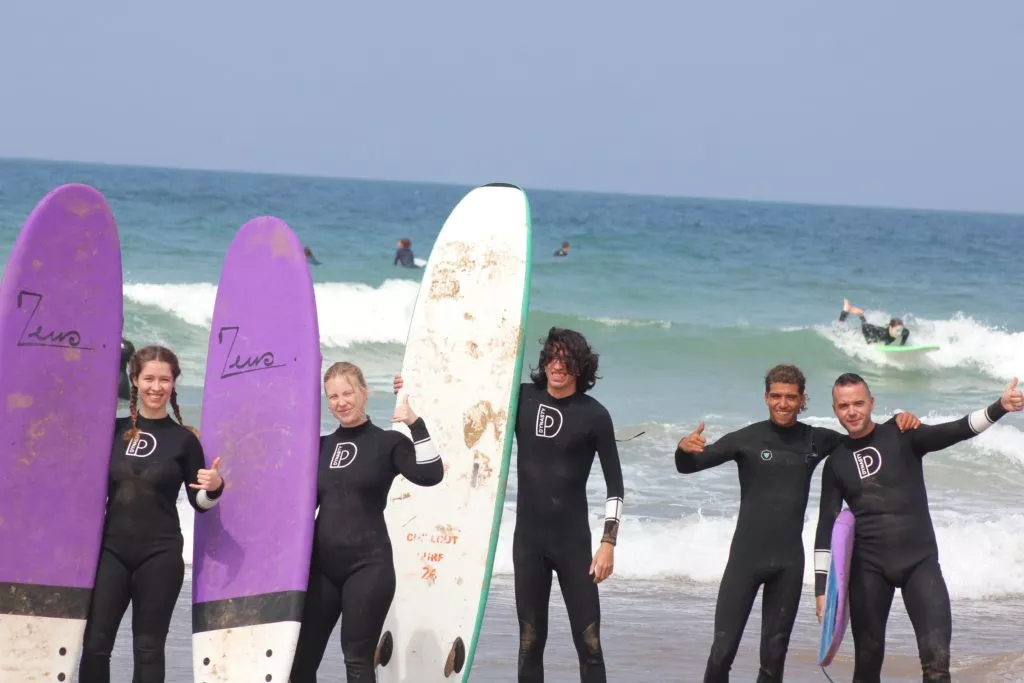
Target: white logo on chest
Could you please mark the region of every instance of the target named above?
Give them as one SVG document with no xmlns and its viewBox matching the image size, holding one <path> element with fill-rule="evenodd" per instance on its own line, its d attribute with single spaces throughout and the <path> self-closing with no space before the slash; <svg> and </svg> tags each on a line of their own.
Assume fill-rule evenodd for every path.
<svg viewBox="0 0 1024 683">
<path fill-rule="evenodd" d="M 536 436 L 546 438 L 553 438 L 559 433 L 563 423 L 563 418 L 562 414 L 557 408 L 549 406 L 543 404 L 539 404 L 536 419 Z"/>
<path fill-rule="evenodd" d="M 865 479 L 878 473 L 882 464 L 882 457 L 880 452 L 874 447 L 867 447 L 854 452 L 853 455 L 857 468 L 860 479 Z"/>
<path fill-rule="evenodd" d="M 143 458 L 147 457 L 153 454 L 157 446 L 157 441 L 153 435 L 146 432 L 140 431 L 137 436 L 130 441 L 125 452 L 127 456 Z"/>
<path fill-rule="evenodd" d="M 356 458 L 358 449 L 355 443 L 351 442 L 343 442 L 336 445 L 329 464 L 329 469 L 337 469 L 344 468 L 352 464 Z"/>
</svg>

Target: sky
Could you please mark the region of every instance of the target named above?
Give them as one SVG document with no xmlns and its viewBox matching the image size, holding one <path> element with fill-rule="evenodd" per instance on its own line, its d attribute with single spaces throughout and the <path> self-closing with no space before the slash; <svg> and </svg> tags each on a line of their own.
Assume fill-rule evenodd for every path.
<svg viewBox="0 0 1024 683">
<path fill-rule="evenodd" d="M 1024 213 L 1024 2 L 1017 0 L 862 2 L 687 0 L 481 2 L 477 0 L 418 2 L 315 0 L 180 0 L 159 4 L 125 0 L 0 2 L 0 156 L 453 183 L 513 182 L 527 187 L 823 203 Z"/>
</svg>

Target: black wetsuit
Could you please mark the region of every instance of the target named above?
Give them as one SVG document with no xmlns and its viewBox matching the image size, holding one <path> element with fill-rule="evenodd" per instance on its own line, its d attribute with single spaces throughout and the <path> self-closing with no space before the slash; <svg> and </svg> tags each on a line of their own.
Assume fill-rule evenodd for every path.
<svg viewBox="0 0 1024 683">
<path fill-rule="evenodd" d="M 401 247 L 396 250 L 393 265 L 400 265 L 409 268 L 417 267 L 414 260 L 414 255 L 411 249 L 406 247 Z"/>
<path fill-rule="evenodd" d="M 841 442 L 842 434 L 831 430 L 798 423 L 790 427 L 781 427 L 767 419 L 728 434 L 696 455 L 675 449 L 676 469 L 682 473 L 693 473 L 733 461 L 737 463 L 740 485 L 741 504 L 728 562 L 721 581 L 716 608 L 714 639 L 705 672 L 704 683 L 726 683 L 750 612 L 759 589 L 763 585 L 760 667 L 757 682 L 781 681 L 790 637 L 797 612 L 803 584 L 804 558 L 802 531 L 813 469 Z"/>
<path fill-rule="evenodd" d="M 130 601 L 133 609 L 132 622 L 134 658 L 134 683 L 162 683 L 165 679 L 164 647 L 174 607 L 182 586 L 184 573 L 183 540 L 176 503 L 182 484 L 197 483 L 197 471 L 205 467 L 202 445 L 193 433 L 170 418 L 151 420 L 139 416 L 137 424 L 142 433 L 128 443 L 123 436 L 132 426 L 129 418 L 117 418 L 109 472 L 108 497 L 101 551 L 85 634 L 79 677 L 81 683 L 106 683 L 110 681 L 110 657 L 120 623 Z M 197 513 L 212 508 L 223 491 L 223 484 L 219 491 L 206 493 L 186 487 L 188 500 Z"/>
<path fill-rule="evenodd" d="M 520 626 L 519 683 L 543 682 L 543 652 L 546 644 L 552 571 L 557 573 L 579 659 L 582 683 L 605 683 L 606 675 L 600 640 L 600 613 L 598 588 L 589 572 L 593 556 L 586 488 L 596 452 L 601 462 L 607 489 L 605 532 L 601 540 L 615 544 L 625 491 L 610 413 L 595 399 L 579 392 L 557 400 L 544 389 L 529 383 L 521 385 L 516 429 L 518 483 L 513 552 L 516 603 Z"/>
<path fill-rule="evenodd" d="M 883 343 L 889 345 L 898 340 L 889 333 L 888 327 L 875 325 L 866 322 L 865 316 L 862 313 L 859 317 L 861 321 L 861 330 L 867 343 Z M 905 345 L 910 333 L 909 329 L 903 328 L 899 340 L 899 346 Z M 841 322 L 845 321 L 849 314 L 846 310 L 840 314 L 839 321 Z"/>
<path fill-rule="evenodd" d="M 313 683 L 334 626 L 342 614 L 341 642 L 349 683 L 374 683 L 374 654 L 396 587 L 392 548 L 384 518 L 387 496 L 396 476 L 401 475 L 420 487 L 440 484 L 445 471 L 422 418 L 410 425 L 411 440 L 398 431 L 382 429 L 369 421 L 352 428 L 341 427 L 320 439 L 317 505 L 319 509 L 315 527 L 310 576 L 298 644 L 289 682 Z"/>
<path fill-rule="evenodd" d="M 937 545 L 928 505 L 922 458 L 927 453 L 944 449 L 978 434 L 1007 412 L 998 402 L 958 420 L 936 425 L 921 425 L 918 429 L 902 433 L 892 424 L 877 425 L 864 439 L 846 437 L 830 457 L 823 471 L 820 509 L 815 541 L 816 595 L 824 595 L 830 558 L 832 527 L 845 499 L 855 517 L 855 538 L 849 580 L 850 619 L 855 648 L 854 683 L 873 683 L 879 681 L 884 655 L 885 630 L 895 588 L 899 586 L 917 638 L 924 682 L 950 682 L 949 664 L 951 633 L 951 614 L 948 592 L 939 566 Z"/>
<path fill-rule="evenodd" d="M 129 361 L 136 351 L 131 342 L 126 339 L 122 338 L 121 347 L 118 397 L 123 400 L 129 400 L 130 396 L 130 384 L 127 367 Z"/>
</svg>

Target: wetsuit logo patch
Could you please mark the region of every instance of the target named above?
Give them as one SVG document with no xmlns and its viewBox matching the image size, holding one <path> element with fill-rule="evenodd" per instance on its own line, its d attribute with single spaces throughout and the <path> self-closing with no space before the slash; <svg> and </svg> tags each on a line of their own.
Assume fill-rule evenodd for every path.
<svg viewBox="0 0 1024 683">
<path fill-rule="evenodd" d="M 773 455 L 770 450 L 763 450 L 760 454 L 761 459 L 764 461 L 768 461 L 772 459 Z"/>
<path fill-rule="evenodd" d="M 854 458 L 860 479 L 864 479 L 877 474 L 881 467 L 882 461 L 881 453 L 875 447 L 867 447 L 853 453 Z"/>
<path fill-rule="evenodd" d="M 143 458 L 150 456 L 156 449 L 157 445 L 157 441 L 153 435 L 145 432 L 140 431 L 138 435 L 129 442 L 126 451 L 127 456 Z"/>
<path fill-rule="evenodd" d="M 330 469 L 337 469 L 344 468 L 352 464 L 356 458 L 358 449 L 355 443 L 351 442 L 343 442 L 337 444 L 331 458 L 329 466 Z"/>
<path fill-rule="evenodd" d="M 536 436 L 546 438 L 554 438 L 560 431 L 563 424 L 563 417 L 561 412 L 556 408 L 540 404 L 538 410 L 536 420 Z"/>
</svg>

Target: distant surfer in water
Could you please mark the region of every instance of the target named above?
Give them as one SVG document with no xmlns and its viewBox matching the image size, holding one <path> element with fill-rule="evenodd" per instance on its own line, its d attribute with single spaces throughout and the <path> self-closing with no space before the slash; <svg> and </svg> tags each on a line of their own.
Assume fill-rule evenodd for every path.
<svg viewBox="0 0 1024 683">
<path fill-rule="evenodd" d="M 304 250 L 308 265 L 320 265 L 321 263 L 317 260 L 310 247 L 306 246 L 305 245 Z"/>
<path fill-rule="evenodd" d="M 184 483 L 189 504 L 200 514 L 216 506 L 224 490 L 224 481 L 218 471 L 219 457 L 207 469 L 203 448 L 196 434 L 182 422 L 175 386 L 181 370 L 176 354 L 163 347 L 147 345 L 131 357 L 130 417 L 116 418 L 110 462 L 105 520 L 100 552 L 85 631 L 78 680 L 82 683 L 110 683 L 110 657 L 125 610 L 131 603 L 134 663 L 133 681 L 165 681 L 165 645 L 170 623 L 184 579 L 183 540 L 176 500 Z M 168 417 L 168 403 L 177 421 Z"/>
<path fill-rule="evenodd" d="M 676 470 L 688 475 L 734 461 L 737 465 L 742 495 L 738 519 L 726 567 L 722 577 L 716 605 L 713 642 L 705 670 L 704 683 L 726 683 L 755 598 L 763 585 L 760 665 L 757 682 L 782 681 L 789 641 L 799 606 L 805 565 L 802 532 L 813 470 L 841 443 L 842 433 L 802 423 L 796 418 L 806 408 L 805 375 L 794 365 L 776 365 L 765 374 L 765 400 L 770 418 L 725 435 L 712 445 L 706 445 L 703 423 L 679 442 L 675 454 Z M 921 422 L 912 414 L 900 413 L 893 419 L 900 429 L 915 429 Z"/>
<path fill-rule="evenodd" d="M 414 255 L 411 248 L 411 240 L 407 238 L 403 238 L 397 241 L 397 247 L 393 263 L 393 265 L 400 265 L 407 268 L 414 268 L 418 267 L 415 262 Z"/>
<path fill-rule="evenodd" d="M 553 256 L 558 257 L 563 257 L 568 256 L 570 249 L 570 244 L 568 241 L 564 241 L 559 249 L 554 252 Z"/>
<path fill-rule="evenodd" d="M 1007 413 L 1024 410 L 1024 398 L 1014 377 L 996 401 L 957 420 L 930 425 L 902 434 L 888 424 L 876 425 L 871 418 L 875 401 L 863 377 L 849 372 L 838 377 L 832 389 L 833 411 L 848 434 L 827 461 L 822 471 L 820 508 L 815 537 L 815 590 L 819 622 L 824 613 L 833 526 L 845 500 L 855 518 L 854 541 L 849 576 L 848 603 L 855 653 L 853 680 L 863 683 L 879 683 L 883 664 L 886 627 L 896 587 L 900 587 L 903 601 L 915 633 L 925 683 L 950 683 L 951 606 L 947 587 L 940 568 L 939 553 L 930 513 L 923 471 L 923 457 L 979 435 Z"/>
<path fill-rule="evenodd" d="M 383 514 L 392 482 L 400 475 L 418 486 L 435 486 L 443 480 L 444 466 L 423 420 L 414 413 L 406 397 L 397 405 L 390 422 L 407 424 L 412 440 L 400 432 L 373 424 L 366 413 L 368 389 L 361 369 L 351 363 L 338 362 L 329 367 L 324 376 L 324 390 L 330 411 L 340 424 L 333 433 L 320 437 L 316 519 L 308 585 L 298 643 L 290 676 L 290 683 L 314 683 L 331 634 L 341 617 L 341 643 L 348 683 L 371 683 L 375 682 L 375 651 L 397 587 L 391 542 Z M 401 386 L 401 377 L 395 377 L 395 393 Z"/>
<path fill-rule="evenodd" d="M 847 299 L 844 300 L 843 310 L 839 317 L 839 322 L 844 322 L 850 314 L 859 315 L 861 322 L 861 330 L 868 344 L 884 342 L 887 346 L 898 340 L 900 346 L 905 345 L 910 333 L 904 326 L 902 319 L 893 317 L 889 322 L 888 327 L 879 326 L 867 323 L 863 309 L 852 306 Z"/>
<path fill-rule="evenodd" d="M 126 338 L 122 336 L 121 344 L 120 367 L 118 395 L 119 399 L 127 401 L 130 397 L 130 382 L 128 374 L 128 365 L 132 356 L 135 354 L 135 349 L 132 343 Z"/>
</svg>

